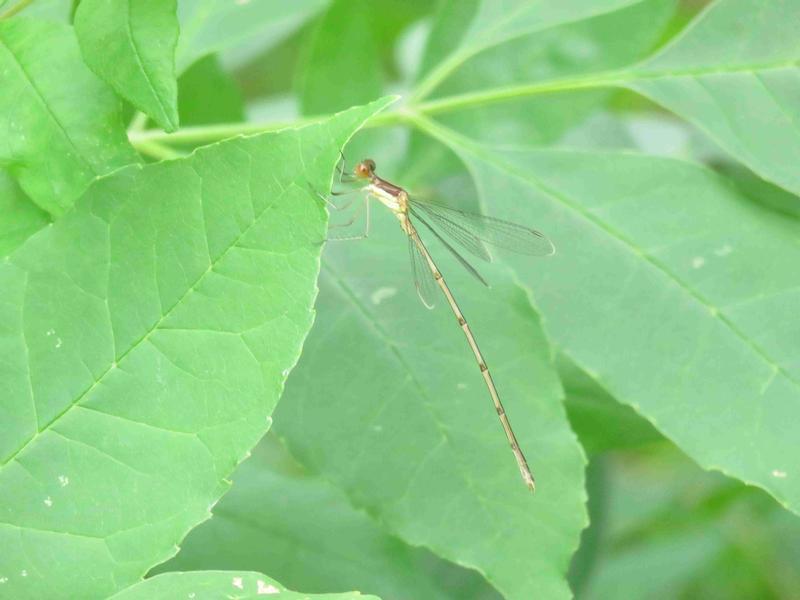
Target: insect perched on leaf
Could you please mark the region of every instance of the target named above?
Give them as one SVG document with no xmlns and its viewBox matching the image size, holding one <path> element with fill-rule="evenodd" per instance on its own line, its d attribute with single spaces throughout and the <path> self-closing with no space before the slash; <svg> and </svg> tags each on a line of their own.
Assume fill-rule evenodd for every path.
<svg viewBox="0 0 800 600">
<path fill-rule="evenodd" d="M 371 199 L 377 199 L 395 215 L 408 239 L 409 252 L 416 289 L 420 299 L 426 307 L 433 308 L 438 285 L 464 334 L 473 353 L 517 462 L 523 481 L 533 491 L 535 487 L 535 480 L 515 436 L 486 363 L 470 328 L 451 291 L 419 234 L 415 224 L 420 223 L 442 243 L 466 270 L 483 284 L 488 285 L 481 275 L 437 229 L 471 254 L 486 261 L 491 260 L 486 244 L 533 256 L 546 256 L 554 254 L 555 248 L 545 235 L 535 230 L 503 220 L 451 208 L 438 204 L 415 199 L 404 189 L 376 175 L 376 163 L 370 158 L 360 161 L 350 174 L 340 167 L 341 180 L 346 183 L 362 183 L 355 191 L 364 192 L 365 230 L 362 235 L 335 239 L 339 241 L 361 239 L 368 236 L 370 220 L 369 216 Z M 328 198 L 322 199 L 332 205 Z"/>
</svg>

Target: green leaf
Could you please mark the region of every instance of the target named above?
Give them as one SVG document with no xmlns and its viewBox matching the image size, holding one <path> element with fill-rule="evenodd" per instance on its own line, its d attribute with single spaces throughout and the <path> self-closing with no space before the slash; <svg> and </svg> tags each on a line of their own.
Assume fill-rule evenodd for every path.
<svg viewBox="0 0 800 600">
<path fill-rule="evenodd" d="M 170 557 L 187 531 L 210 515 L 210 509 L 229 486 L 225 479 L 268 428 L 272 411 L 312 321 L 321 240 L 324 235 L 324 211 L 308 188 L 327 186 L 340 147 L 366 118 L 387 104 L 384 100 L 307 128 L 233 140 L 204 148 L 185 159 L 126 169 L 94 183 L 70 212 L 0 263 L 0 288 L 6 291 L 0 304 L 0 376 L 5 392 L 0 403 L 0 503 L 4 513 L 0 529 L 0 572 L 8 579 L 3 590 L 15 597 L 42 597 L 52 589 L 68 590 L 73 597 L 103 597 L 138 580 L 150 567 Z"/>
<path fill-rule="evenodd" d="M 526 0 L 509 0 L 502 2 L 491 0 L 449 0 L 444 2 L 432 30 L 423 60 L 420 79 L 414 93 L 416 99 L 426 97 L 442 82 L 471 58 L 479 53 L 515 39 L 569 23 L 576 22 L 636 4 L 643 0 L 568 0 L 537 2 Z"/>
<path fill-rule="evenodd" d="M 7 255 L 34 233 L 46 225 L 50 220 L 49 215 L 35 204 L 28 199 L 9 175 L 0 169 L 0 257 Z"/>
<path fill-rule="evenodd" d="M 498 88 L 521 82 L 542 81 L 610 70 L 628 65 L 649 55 L 664 31 L 675 9 L 675 0 L 641 0 L 626 6 L 588 18 L 546 29 L 507 42 L 481 52 L 467 61 L 436 89 L 437 96 L 455 96 L 476 90 Z M 531 145 L 557 142 L 568 129 L 586 118 L 616 90 L 575 90 L 570 93 L 512 98 L 503 103 L 471 107 L 465 111 L 454 110 L 438 117 L 444 124 L 474 138 L 509 144 L 517 143 Z"/>
<path fill-rule="evenodd" d="M 178 126 L 177 89 L 175 70 L 175 50 L 179 33 L 175 0 L 82 0 L 75 15 L 75 29 L 84 59 L 92 70 L 115 89 L 117 93 L 150 117 L 167 131 L 174 131 Z"/>
<path fill-rule="evenodd" d="M 800 193 L 800 175 L 796 166 L 800 160 L 800 131 L 797 126 L 800 116 L 800 72 L 796 66 L 800 56 L 800 2 L 765 2 L 758 0 L 718 0 L 665 49 L 650 60 L 636 67 L 625 85 L 661 104 L 699 127 L 733 156 L 763 177 L 795 193 Z"/>
<path fill-rule="evenodd" d="M 716 469 L 766 490 L 792 511 L 800 512 L 800 481 L 793 458 L 800 452 L 800 441 L 792 425 L 800 420 L 800 366 L 796 341 L 800 333 L 794 317 L 800 292 L 800 277 L 796 268 L 800 257 L 794 218 L 764 210 L 739 195 L 726 181 L 702 167 L 678 161 L 643 156 L 527 150 L 506 151 L 479 146 L 429 122 L 423 124 L 427 131 L 453 147 L 467 163 L 484 200 L 492 203 L 490 212 L 511 215 L 514 221 L 536 223 L 554 239 L 558 252 L 545 273 L 514 260 L 517 271 L 533 289 L 551 336 L 573 361 L 618 400 L 631 405 L 705 468 Z"/>
<path fill-rule="evenodd" d="M 183 0 L 179 3 L 178 10 L 181 31 L 176 56 L 177 69 L 180 74 L 198 59 L 206 55 L 239 45 L 255 39 L 264 40 L 273 47 L 292 33 L 327 4 L 327 0 L 293 0 L 289 2 L 267 2 L 263 1 L 235 2 L 228 0 Z"/>
<path fill-rule="evenodd" d="M 275 595 L 284 600 L 379 600 L 374 596 L 365 596 L 356 591 L 342 594 L 321 594 L 310 595 L 289 590 L 274 580 L 259 573 L 239 571 L 208 571 L 204 572 L 167 573 L 142 582 L 113 596 L 113 600 L 171 600 L 177 598 L 188 598 L 194 600 L 215 600 L 221 598 L 234 598 L 238 600 L 259 599 Z"/>
<path fill-rule="evenodd" d="M 434 245 L 441 267 L 478 339 L 516 432 L 537 479 L 537 493 L 532 495 L 523 483 L 478 369 L 460 329 L 446 306 L 428 312 L 418 300 L 410 279 L 406 238 L 393 218 L 375 216 L 369 243 L 329 246 L 321 279 L 317 322 L 276 416 L 276 428 L 300 462 L 344 490 L 354 505 L 367 511 L 410 545 L 423 545 L 444 558 L 477 570 L 507 598 L 561 598 L 570 596 L 564 575 L 584 524 L 583 456 L 566 420 L 560 387 L 537 316 L 521 288 L 507 282 L 507 271 L 497 270 L 492 280 L 501 281 L 490 293 L 473 282 Z"/>
<path fill-rule="evenodd" d="M 628 68 L 590 73 L 572 77 L 540 78 L 532 74 L 517 78 L 512 86 L 507 80 L 491 88 L 478 85 L 468 93 L 456 94 L 419 104 L 417 110 L 428 115 L 484 106 L 499 101 L 512 102 L 548 94 L 624 87 L 644 95 L 690 121 L 728 152 L 761 176 L 795 193 L 800 193 L 800 178 L 795 167 L 800 155 L 800 135 L 795 124 L 800 118 L 796 99 L 800 93 L 800 87 L 796 63 L 800 56 L 800 41 L 793 33 L 800 25 L 800 4 L 794 1 L 765 3 L 758 0 L 717 0 L 666 47 L 650 59 Z M 424 97 L 464 65 L 471 56 L 498 42 L 495 28 L 481 28 L 467 36 L 469 42 L 446 58 L 419 84 L 414 98 Z M 560 10 L 564 3 L 554 3 L 541 15 Z M 574 20 L 586 16 L 576 12 Z M 514 69 L 507 71 L 514 77 Z"/>
<path fill-rule="evenodd" d="M 222 69 L 216 55 L 209 55 L 194 63 L 178 80 L 179 92 L 179 110 L 181 122 L 185 126 L 219 123 L 231 123 L 245 120 L 242 94 L 233 78 Z"/>
<path fill-rule="evenodd" d="M 312 42 L 306 51 L 308 55 L 299 82 L 299 94 L 302 113 L 312 115 L 323 114 L 368 101 L 380 95 L 382 84 L 381 59 L 374 36 L 372 22 L 375 17 L 374 3 L 369 0 L 333 0 L 313 35 Z"/>
<path fill-rule="evenodd" d="M 420 548 L 414 548 L 389 535 L 367 516 L 350 505 L 342 492 L 320 478 L 304 473 L 272 435 L 268 436 L 255 449 L 252 456 L 236 470 L 232 489 L 214 509 L 214 517 L 192 531 L 184 542 L 178 556 L 158 567 L 157 572 L 239 568 L 266 572 L 293 588 L 314 592 L 357 589 L 389 598 L 462 599 L 491 597 L 492 590 L 477 574 L 447 563 Z"/>
<path fill-rule="evenodd" d="M 659 597 L 700 598 L 790 598 L 800 582 L 796 567 L 800 521 L 759 490 L 742 485 L 715 473 L 704 473 L 676 449 L 663 445 L 646 453 L 621 453 L 603 461 L 603 477 L 598 482 L 604 494 L 602 512 L 594 516 L 592 527 L 599 521 L 598 550 L 590 569 L 586 588 L 577 596 L 593 599 Z"/>
<path fill-rule="evenodd" d="M 665 441 L 652 425 L 628 405 L 621 404 L 567 358 L 561 355 L 558 362 L 558 371 L 566 392 L 566 406 L 570 422 L 583 447 L 590 456 L 612 450 L 640 447 Z"/>
<path fill-rule="evenodd" d="M 94 178 L 137 161 L 137 156 L 128 143 L 122 124 L 120 103 L 109 87 L 94 76 L 84 64 L 71 28 L 51 22 L 16 17 L 0 23 L 0 121 L 4 141 L 0 146 L 0 164 L 16 177 L 26 194 L 43 209 L 57 217 L 68 209 Z"/>
</svg>

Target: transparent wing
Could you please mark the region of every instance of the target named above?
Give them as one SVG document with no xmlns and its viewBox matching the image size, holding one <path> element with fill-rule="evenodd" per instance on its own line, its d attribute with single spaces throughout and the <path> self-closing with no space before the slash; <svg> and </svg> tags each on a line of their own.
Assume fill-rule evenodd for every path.
<svg viewBox="0 0 800 600">
<path fill-rule="evenodd" d="M 540 232 L 514 223 L 475 213 L 458 210 L 439 204 L 411 199 L 412 206 L 430 218 L 432 222 L 468 251 L 483 260 L 492 260 L 483 243 L 485 243 L 521 254 L 533 256 L 545 256 L 554 254 L 555 248 L 548 238 Z"/>
<path fill-rule="evenodd" d="M 437 291 L 437 286 L 426 260 L 410 235 L 408 241 L 409 254 L 414 282 L 418 295 L 423 304 L 429 309 L 434 308 Z"/>
<path fill-rule="evenodd" d="M 415 221 L 419 222 L 427 228 L 458 261 L 467 271 L 481 283 L 487 287 L 489 287 L 489 285 L 475 268 L 425 220 L 420 215 L 413 207 L 410 207 L 410 212 Z"/>
</svg>

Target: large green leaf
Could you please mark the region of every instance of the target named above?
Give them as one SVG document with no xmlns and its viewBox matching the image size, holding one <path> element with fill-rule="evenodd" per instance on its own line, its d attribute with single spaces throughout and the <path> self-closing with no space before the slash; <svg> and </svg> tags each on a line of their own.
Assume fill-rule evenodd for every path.
<svg viewBox="0 0 800 600">
<path fill-rule="evenodd" d="M 738 483 L 715 473 L 705 473 L 673 447 L 664 444 L 645 453 L 619 453 L 604 460 L 600 481 L 603 505 L 592 521 L 600 523 L 597 552 L 587 574 L 586 586 L 577 595 L 582 598 L 602 600 L 608 598 L 723 598 L 733 600 L 748 600 L 752 598 L 791 598 L 800 584 L 800 575 L 796 568 L 800 536 L 800 519 L 781 508 L 761 491 Z"/>
<path fill-rule="evenodd" d="M 179 110 L 181 122 L 184 126 L 218 123 L 228 123 L 245 121 L 242 94 L 232 77 L 222 69 L 216 55 L 209 55 L 194 63 L 178 80 L 179 90 Z"/>
<path fill-rule="evenodd" d="M 500 150 L 481 146 L 427 121 L 420 125 L 459 152 L 468 165 L 491 212 L 513 215 L 517 221 L 539 223 L 552 237 L 560 250 L 545 273 L 514 262 L 517 271 L 534 290 L 548 329 L 557 345 L 580 367 L 618 399 L 633 406 L 702 466 L 719 470 L 764 488 L 794 512 L 800 512 L 800 481 L 795 471 L 800 442 L 793 425 L 800 419 L 800 367 L 796 310 L 800 295 L 799 252 L 794 218 L 762 209 L 737 193 L 725 180 L 694 164 L 642 156 L 526 150 Z"/>
<path fill-rule="evenodd" d="M 427 96 L 442 82 L 471 58 L 479 53 L 521 37 L 569 23 L 579 21 L 639 3 L 643 0 L 546 0 L 542 2 L 532 2 L 528 0 L 466 0 L 449 0 L 443 2 L 429 39 L 420 73 L 421 77 L 414 94 L 417 99 Z"/>
<path fill-rule="evenodd" d="M 488 89 L 480 78 L 470 79 L 467 62 L 474 54 L 498 43 L 495 28 L 470 29 L 462 48 L 447 57 L 420 84 L 415 97 L 424 96 L 461 68 L 466 86 L 459 91 L 419 105 L 418 109 L 428 114 L 479 108 L 495 102 L 519 102 L 526 97 L 621 87 L 628 88 L 646 96 L 693 123 L 733 156 L 761 176 L 795 193 L 800 193 L 800 178 L 795 167 L 800 157 L 800 134 L 796 125 L 800 117 L 797 99 L 800 94 L 800 79 L 797 62 L 800 57 L 800 39 L 792 33 L 800 27 L 800 2 L 789 0 L 782 2 L 763 2 L 759 0 L 717 0 L 668 45 L 651 58 L 628 68 L 607 70 L 610 65 L 591 73 L 566 77 L 561 73 L 548 74 L 540 69 L 538 59 L 520 69 L 501 69 L 495 86 Z M 560 10 L 564 2 L 553 2 L 541 15 Z M 588 15 L 577 12 L 571 18 L 576 21 Z M 451 18 L 442 27 L 455 27 Z M 555 111 L 557 117 L 564 118 L 563 112 Z M 533 10 L 528 2 L 520 5 Z"/>
<path fill-rule="evenodd" d="M 570 77 L 624 67 L 649 55 L 662 35 L 675 9 L 675 0 L 640 0 L 629 5 L 594 16 L 536 32 L 483 51 L 466 62 L 436 89 L 437 96 L 454 96 L 475 90 L 497 88 L 521 82 Z M 574 90 L 568 93 L 511 98 L 506 102 L 451 111 L 439 117 L 444 124 L 474 138 L 506 144 L 520 143 L 529 145 L 551 143 L 561 138 L 566 130 L 583 120 L 616 91 L 612 89 Z"/>
<path fill-rule="evenodd" d="M 72 28 L 52 22 L 15 17 L 0 24 L 0 128 L 4 132 L 0 146 L 0 164 L 15 176 L 28 196 L 42 208 L 56 216 L 67 210 L 94 178 L 136 161 L 136 154 L 127 142 L 122 124 L 120 103 L 110 88 L 101 81 L 84 65 Z"/>
<path fill-rule="evenodd" d="M 663 437 L 640 415 L 629 405 L 621 404 L 603 389 L 590 377 L 562 355 L 557 362 L 560 377 L 564 385 L 566 396 L 566 407 L 571 425 L 588 455 L 593 456 L 607 451 L 647 446 L 665 441 Z"/>
<path fill-rule="evenodd" d="M 302 463 L 340 486 L 357 507 L 362 507 L 409 544 L 426 546 L 441 556 L 481 572 L 506 598 L 560 598 L 570 596 L 564 575 L 586 518 L 583 503 L 583 457 L 567 422 L 560 387 L 539 322 L 526 294 L 508 281 L 508 272 L 497 269 L 492 279 L 501 282 L 491 293 L 475 284 L 443 256 L 441 266 L 477 336 L 519 438 L 538 480 L 535 496 L 523 484 L 474 359 L 452 314 L 444 307 L 429 312 L 419 302 L 411 282 L 405 237 L 390 214 L 375 215 L 369 242 L 329 246 L 320 283 L 319 316 L 300 363 L 292 377 L 276 417 L 276 429 Z M 546 272 L 552 265 L 542 261 L 531 267 Z M 445 249 L 432 245 L 438 256 Z"/>
<path fill-rule="evenodd" d="M 382 84 L 381 57 L 377 50 L 374 29 L 371 25 L 376 12 L 370 8 L 375 4 L 369 0 L 333 0 L 314 33 L 298 83 L 302 113 L 314 115 L 343 109 L 354 104 L 368 101 L 380 95 Z"/>
<path fill-rule="evenodd" d="M 256 39 L 273 46 L 289 35 L 326 5 L 327 0 L 293 0 L 289 2 L 266 1 L 236 2 L 228 0 L 180 0 L 178 7 L 181 29 L 176 58 L 178 72 L 182 72 L 199 58 Z"/>
<path fill-rule="evenodd" d="M 311 323 L 325 213 L 309 188 L 326 186 L 341 145 L 366 118 L 387 103 L 382 101 L 304 129 L 237 139 L 202 149 L 185 159 L 128 169 L 96 181 L 67 215 L 31 239 L 0 264 L 0 378 L 4 392 L 0 402 L 0 547 L 0 571 L 8 579 L 3 590 L 15 597 L 102 597 L 136 581 L 147 569 L 169 557 L 189 529 L 210 515 L 210 509 L 228 487 L 225 478 L 269 427 L 270 415 Z"/>
<path fill-rule="evenodd" d="M 800 4 L 797 0 L 766 2 L 759 0 L 718 0 L 670 45 L 650 60 L 636 67 L 626 79 L 630 88 L 647 96 L 695 124 L 732 155 L 763 177 L 795 193 L 800 193 L 800 174 L 796 166 L 800 160 L 800 71 L 797 66 L 800 55 Z"/>
<path fill-rule="evenodd" d="M 75 29 L 85 61 L 96 74 L 107 82 L 124 98 L 155 121 L 168 132 L 178 128 L 177 87 L 175 71 L 175 51 L 179 32 L 175 0 L 82 0 L 75 15 Z"/>
<path fill-rule="evenodd" d="M 0 170 L 0 257 L 8 254 L 21 244 L 31 235 L 46 225 L 49 221 L 49 215 L 26 197 L 15 182 L 6 172 Z"/>
<path fill-rule="evenodd" d="M 299 468 L 274 436 L 267 436 L 255 449 L 252 456 L 236 470 L 231 490 L 214 509 L 214 517 L 188 534 L 176 558 L 158 567 L 158 572 L 240 568 L 266 572 L 293 588 L 310 592 L 360 590 L 388 598 L 463 599 L 495 598 L 494 591 L 476 574 L 445 562 L 421 548 L 413 548 L 388 534 L 364 513 L 353 508 L 342 492 L 319 477 L 313 477 Z"/>
<path fill-rule="evenodd" d="M 169 573 L 163 574 L 135 585 L 113 596 L 113 600 L 172 600 L 177 598 L 195 600 L 216 600 L 222 598 L 228 598 L 238 600 L 259 599 L 275 596 L 283 600 L 380 600 L 374 596 L 365 596 L 357 592 L 338 594 L 316 594 L 312 595 L 291 591 L 270 578 L 255 572 L 229 571 L 207 571 L 203 572 Z"/>
</svg>

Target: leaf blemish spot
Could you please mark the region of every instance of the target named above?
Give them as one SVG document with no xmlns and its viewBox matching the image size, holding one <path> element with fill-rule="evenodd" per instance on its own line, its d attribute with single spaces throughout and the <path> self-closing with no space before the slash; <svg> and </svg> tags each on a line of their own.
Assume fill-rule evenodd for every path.
<svg viewBox="0 0 800 600">
<path fill-rule="evenodd" d="M 59 483 L 62 487 L 66 487 L 69 483 L 69 479 L 67 476 L 63 475 L 59 475 L 58 478 Z"/>
<path fill-rule="evenodd" d="M 234 577 L 232 580 L 232 585 L 237 588 L 242 590 L 244 589 L 242 577 Z"/>
<path fill-rule="evenodd" d="M 8 578 L 6 577 L 0 577 L 0 584 L 3 584 L 7 582 L 8 580 Z"/>
<path fill-rule="evenodd" d="M 50 496 L 49 496 L 45 498 L 43 502 L 48 508 L 53 506 L 53 502 Z"/>
<path fill-rule="evenodd" d="M 703 267 L 705 263 L 705 259 L 703 257 L 699 256 L 692 259 L 692 266 L 694 269 L 698 269 Z"/>
<path fill-rule="evenodd" d="M 468 389 L 468 385 L 462 382 L 461 382 L 456 385 L 456 386 L 458 390 L 464 390 Z"/>
<path fill-rule="evenodd" d="M 783 479 L 787 477 L 787 473 L 783 471 L 776 469 L 772 471 L 772 476 L 776 478 L 779 478 Z"/>
<path fill-rule="evenodd" d="M 282 371 L 282 375 L 285 379 L 287 377 L 290 371 L 289 369 L 285 369 Z"/>
<path fill-rule="evenodd" d="M 280 590 L 274 586 L 270 584 L 265 584 L 265 582 L 261 580 L 257 580 L 257 595 L 272 594 L 276 594 L 280 593 Z"/>
<path fill-rule="evenodd" d="M 372 293 L 370 297 L 371 301 L 374 305 L 378 305 L 382 302 L 394 296 L 397 292 L 397 288 L 391 287 L 382 287 L 377 289 Z"/>
<path fill-rule="evenodd" d="M 56 345 L 55 343 L 55 348 L 58 349 L 62 346 L 62 342 L 61 338 L 57 338 Z"/>
<path fill-rule="evenodd" d="M 721 247 L 714 250 L 714 254 L 719 257 L 723 257 L 729 255 L 733 250 L 732 246 L 726 243 Z"/>
<path fill-rule="evenodd" d="M 53 335 L 55 334 L 55 330 L 53 329 L 49 329 L 46 333 L 46 334 L 48 337 Z"/>
<path fill-rule="evenodd" d="M 22 571 L 21 569 L 20 576 L 23 577 L 27 577 L 28 573 L 27 574 L 27 570 L 23 569 Z"/>
</svg>

